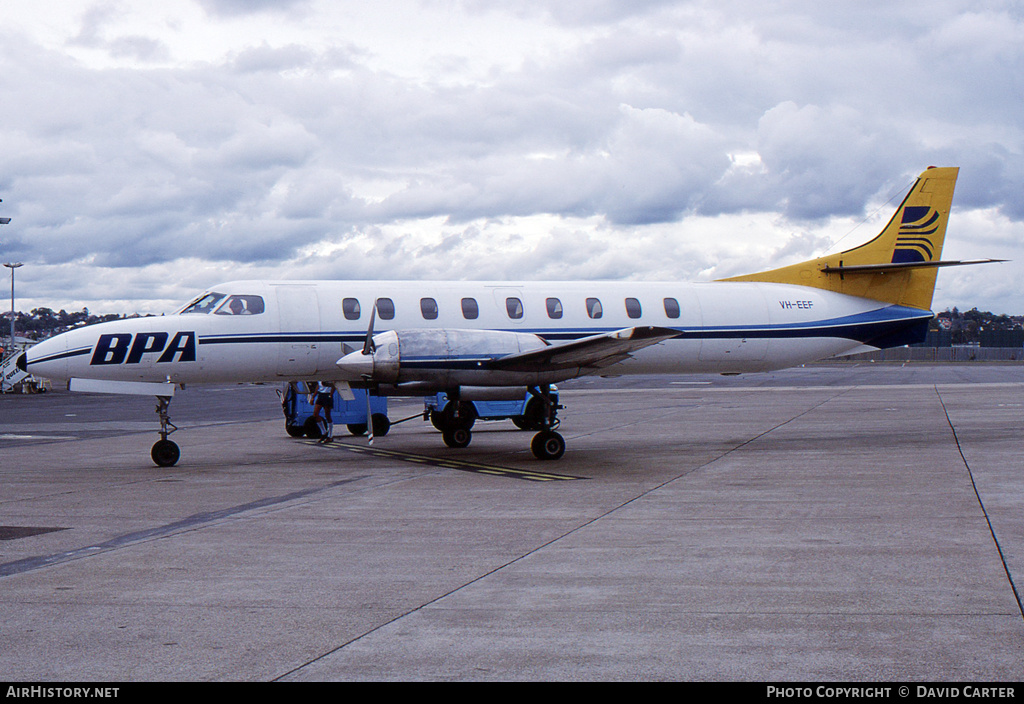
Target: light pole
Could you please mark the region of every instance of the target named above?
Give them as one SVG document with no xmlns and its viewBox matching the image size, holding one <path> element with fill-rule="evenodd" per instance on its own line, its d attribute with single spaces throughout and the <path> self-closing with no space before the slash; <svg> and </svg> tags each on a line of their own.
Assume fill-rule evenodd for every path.
<svg viewBox="0 0 1024 704">
<path fill-rule="evenodd" d="M 14 352 L 15 336 L 15 324 L 14 301 L 14 269 L 23 265 L 21 263 L 5 263 L 4 266 L 11 268 L 12 284 L 12 295 L 11 342 L 11 351 Z M 5 217 L 0 217 L 0 225 L 10 224 L 11 218 Z"/>
<path fill-rule="evenodd" d="M 15 270 L 24 264 L 20 262 L 14 263 L 4 263 L 4 266 L 11 269 L 11 322 L 10 326 L 11 344 L 11 351 L 14 351 L 16 342 L 15 335 L 15 285 L 14 281 L 15 277 Z"/>
</svg>

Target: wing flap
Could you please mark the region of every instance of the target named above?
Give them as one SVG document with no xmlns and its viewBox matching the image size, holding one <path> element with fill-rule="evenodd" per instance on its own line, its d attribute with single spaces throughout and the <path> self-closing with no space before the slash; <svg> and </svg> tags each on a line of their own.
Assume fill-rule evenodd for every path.
<svg viewBox="0 0 1024 704">
<path fill-rule="evenodd" d="M 487 367 L 496 370 L 530 372 L 552 371 L 573 368 L 603 368 L 622 361 L 638 350 L 678 336 L 680 332 L 669 328 L 653 327 L 632 327 L 595 335 L 526 352 L 510 355 L 491 361 Z"/>
</svg>

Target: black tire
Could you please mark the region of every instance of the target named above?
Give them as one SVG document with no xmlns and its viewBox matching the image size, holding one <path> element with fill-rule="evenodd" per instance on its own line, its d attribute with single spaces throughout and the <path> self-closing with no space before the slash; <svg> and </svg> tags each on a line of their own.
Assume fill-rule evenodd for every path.
<svg viewBox="0 0 1024 704">
<path fill-rule="evenodd" d="M 429 417 L 430 422 L 437 431 L 444 432 L 445 429 L 444 416 L 439 410 L 430 410 Z"/>
<path fill-rule="evenodd" d="M 161 467 L 167 467 L 174 466 L 180 458 L 180 448 L 173 442 L 169 440 L 163 439 L 154 444 L 151 451 L 151 456 L 155 464 Z"/>
<path fill-rule="evenodd" d="M 556 460 L 562 457 L 565 451 L 565 442 L 562 436 L 556 432 L 548 430 L 537 433 L 531 443 L 531 449 L 535 457 L 540 460 Z"/>
<path fill-rule="evenodd" d="M 347 428 L 350 433 L 354 436 L 362 436 L 366 434 L 368 427 L 366 423 L 357 423 L 355 424 L 347 424 Z"/>
<path fill-rule="evenodd" d="M 530 398 L 525 405 L 523 414 L 519 416 L 515 416 L 511 419 L 515 426 L 522 430 L 542 430 L 544 427 L 544 403 L 536 398 Z"/>
<path fill-rule="evenodd" d="M 455 402 L 449 401 L 445 406 L 441 413 L 440 421 L 442 425 L 442 432 L 447 429 L 461 428 L 467 430 L 471 430 L 476 420 L 477 414 L 474 406 L 470 403 L 462 402 L 457 405 Z M 456 418 L 456 408 L 459 414 Z"/>
<path fill-rule="evenodd" d="M 389 420 L 385 414 L 373 414 L 371 417 L 371 421 L 373 425 L 373 433 L 375 437 L 381 437 L 387 435 L 391 425 Z"/>
<path fill-rule="evenodd" d="M 319 425 L 314 417 L 310 416 L 303 424 L 303 430 L 306 437 L 310 439 L 318 439 L 322 437 L 322 432 Z"/>
<path fill-rule="evenodd" d="M 305 436 L 305 429 L 303 426 L 291 425 L 286 423 L 285 429 L 288 435 L 296 438 Z"/>
<path fill-rule="evenodd" d="M 472 437 L 472 433 L 468 428 L 456 427 L 443 432 L 443 440 L 448 447 L 455 448 L 462 448 L 466 447 L 470 444 Z"/>
</svg>

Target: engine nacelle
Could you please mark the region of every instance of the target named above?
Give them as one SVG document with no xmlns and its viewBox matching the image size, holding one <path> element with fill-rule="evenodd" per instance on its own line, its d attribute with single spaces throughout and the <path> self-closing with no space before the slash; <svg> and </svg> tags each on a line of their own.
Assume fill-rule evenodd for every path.
<svg viewBox="0 0 1024 704">
<path fill-rule="evenodd" d="M 373 352 L 367 355 L 360 349 L 336 361 L 346 380 L 390 384 L 423 382 L 441 389 L 463 386 L 497 386 L 544 383 L 548 381 L 533 373 L 491 370 L 487 366 L 488 362 L 508 355 L 540 349 L 548 345 L 539 336 L 528 333 L 455 329 L 415 329 L 399 331 L 389 331 L 373 336 Z"/>
</svg>

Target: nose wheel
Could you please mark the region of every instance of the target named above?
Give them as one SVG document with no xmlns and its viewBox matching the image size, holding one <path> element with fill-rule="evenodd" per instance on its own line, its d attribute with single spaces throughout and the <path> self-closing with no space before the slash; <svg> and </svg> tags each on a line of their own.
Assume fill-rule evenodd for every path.
<svg viewBox="0 0 1024 704">
<path fill-rule="evenodd" d="M 156 409 L 161 425 L 160 433 L 161 439 L 154 444 L 151 450 L 151 457 L 155 464 L 162 467 L 174 466 L 180 458 L 180 449 L 177 444 L 168 439 L 169 435 L 179 429 L 170 421 L 168 411 L 171 397 L 163 396 L 158 396 Z"/>
</svg>

